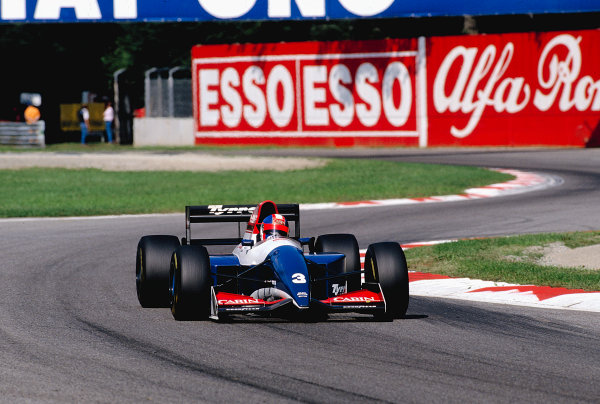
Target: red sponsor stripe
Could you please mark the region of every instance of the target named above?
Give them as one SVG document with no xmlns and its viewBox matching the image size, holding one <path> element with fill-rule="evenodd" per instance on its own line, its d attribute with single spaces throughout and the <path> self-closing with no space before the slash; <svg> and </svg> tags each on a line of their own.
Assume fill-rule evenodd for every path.
<svg viewBox="0 0 600 404">
<path fill-rule="evenodd" d="M 270 301 L 268 302 L 261 299 L 256 299 L 249 296 L 230 293 L 224 292 L 217 292 L 216 297 L 219 306 L 234 306 L 257 305 L 268 305 L 276 303 L 285 299 L 281 299 L 274 301 Z"/>
<path fill-rule="evenodd" d="M 368 290 L 362 290 L 352 292 L 345 294 L 338 295 L 321 301 L 322 303 L 331 304 L 357 304 L 372 303 L 383 302 L 383 296 L 379 293 L 375 293 Z"/>
</svg>

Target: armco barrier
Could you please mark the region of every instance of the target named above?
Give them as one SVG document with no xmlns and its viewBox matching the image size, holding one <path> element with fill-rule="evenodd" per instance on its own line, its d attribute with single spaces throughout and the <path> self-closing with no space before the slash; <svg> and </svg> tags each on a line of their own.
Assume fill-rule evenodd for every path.
<svg viewBox="0 0 600 404">
<path fill-rule="evenodd" d="M 455 36 L 388 40 L 245 44 L 197 46 L 192 49 L 192 65 L 196 143 L 237 144 L 272 144 L 306 146 L 569 146 L 583 147 L 598 144 L 600 135 L 600 39 L 600 30 Z"/>
<path fill-rule="evenodd" d="M 45 147 L 45 134 L 44 136 L 45 125 L 45 121 L 39 121 L 33 124 L 29 124 L 20 122 L 0 122 L 0 144 L 5 145 L 12 145 L 26 147 Z"/>
</svg>

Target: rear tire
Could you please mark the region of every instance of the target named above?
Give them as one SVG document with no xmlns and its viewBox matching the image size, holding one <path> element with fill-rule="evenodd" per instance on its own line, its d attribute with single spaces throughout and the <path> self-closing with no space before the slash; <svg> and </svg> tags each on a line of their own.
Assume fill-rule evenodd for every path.
<svg viewBox="0 0 600 404">
<path fill-rule="evenodd" d="M 161 235 L 151 235 L 142 237 L 138 244 L 136 258 L 136 287 L 138 299 L 142 307 L 169 307 L 169 271 L 172 252 L 180 245 L 177 236 Z"/>
<path fill-rule="evenodd" d="M 315 251 L 323 253 L 340 253 L 345 255 L 345 263 L 342 273 L 347 273 L 357 271 L 357 273 L 346 278 L 347 282 L 347 292 L 353 291 L 361 289 L 361 269 L 359 249 L 358 243 L 355 236 L 351 234 L 326 234 L 318 237 L 315 246 Z"/>
<path fill-rule="evenodd" d="M 364 272 L 366 282 L 378 282 L 381 286 L 386 304 L 386 313 L 384 317 L 391 319 L 404 317 L 408 307 L 409 301 L 409 289 L 408 270 L 405 256 L 401 247 L 398 243 L 390 242 L 374 243 L 368 247 L 365 258 Z"/>
<path fill-rule="evenodd" d="M 171 311 L 174 318 L 178 320 L 209 319 L 211 302 L 210 299 L 210 288 L 212 284 L 212 279 L 210 271 L 210 260 L 209 255 L 205 247 L 201 246 L 195 246 L 185 245 L 176 249 L 172 256 L 171 262 L 170 279 L 170 295 Z"/>
</svg>

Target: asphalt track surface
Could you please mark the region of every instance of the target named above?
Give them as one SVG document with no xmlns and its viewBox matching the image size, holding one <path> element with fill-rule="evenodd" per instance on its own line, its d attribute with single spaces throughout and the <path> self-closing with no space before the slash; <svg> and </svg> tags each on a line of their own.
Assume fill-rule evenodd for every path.
<svg viewBox="0 0 600 404">
<path fill-rule="evenodd" d="M 387 323 L 351 315 L 333 316 L 325 323 L 297 323 L 275 320 L 242 319 L 234 323 L 175 322 L 167 309 L 142 309 L 136 299 L 134 273 L 136 243 L 141 235 L 157 233 L 183 235 L 183 214 L 152 217 L 109 218 L 90 220 L 22 220 L 0 221 L 0 285 L 0 384 L 0 402 L 336 402 L 597 402 L 600 395 L 600 318 L 597 313 L 532 308 L 420 297 L 412 297 L 407 318 Z M 600 150 L 400 150 L 380 153 L 379 158 L 521 169 L 552 174 L 565 180 L 562 186 L 524 194 L 475 201 L 306 212 L 301 223 L 303 236 L 342 231 L 356 233 L 361 249 L 376 241 L 392 240 L 401 242 L 538 232 L 600 229 Z M 374 150 L 323 151 L 287 150 L 286 154 L 342 154 L 373 158 Z M 223 234 L 225 228 L 210 228 L 211 235 Z"/>
</svg>

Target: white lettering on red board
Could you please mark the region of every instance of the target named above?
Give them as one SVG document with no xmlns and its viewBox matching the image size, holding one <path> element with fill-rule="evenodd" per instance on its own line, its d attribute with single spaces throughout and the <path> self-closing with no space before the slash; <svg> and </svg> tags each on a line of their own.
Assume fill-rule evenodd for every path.
<svg viewBox="0 0 600 404">
<path fill-rule="evenodd" d="M 293 80 L 289 71 L 282 65 L 276 65 L 271 71 L 268 78 L 266 91 L 267 97 L 267 108 L 270 116 L 276 126 L 282 128 L 289 124 L 293 114 L 294 100 Z M 280 108 L 277 98 L 277 92 L 280 85 L 282 89 L 283 101 Z"/>
<path fill-rule="evenodd" d="M 43 20 L 59 20 L 62 9 L 73 9 L 77 19 L 101 19 L 102 16 L 99 5 L 98 0 L 38 0 L 35 6 L 34 19 Z M 0 0 L 0 18 L 4 20 L 25 20 L 27 15 L 26 0 Z M 113 0 L 113 15 L 115 19 L 133 19 L 137 18 L 137 0 Z"/>
<path fill-rule="evenodd" d="M 457 138 L 463 138 L 471 134 L 479 122 L 486 107 L 493 106 L 496 112 L 504 112 L 515 113 L 521 111 L 529 102 L 531 90 L 529 84 L 526 84 L 523 77 L 513 78 L 503 78 L 503 77 L 514 55 L 514 45 L 509 42 L 504 48 L 496 61 L 496 45 L 488 45 L 481 54 L 478 60 L 475 64 L 478 48 L 467 48 L 459 46 L 450 51 L 442 63 L 434 80 L 434 105 L 437 111 L 442 113 L 448 110 L 452 112 L 460 111 L 465 114 L 470 114 L 470 118 L 466 126 L 461 129 L 451 126 L 450 133 Z M 459 75 L 455 85 L 449 96 L 445 93 L 447 75 L 450 69 L 459 59 L 462 59 Z M 479 89 L 483 84 L 483 89 Z"/>
<path fill-rule="evenodd" d="M 220 73 L 218 69 L 200 69 L 198 73 L 200 100 L 200 125 L 204 127 L 216 126 L 220 121 L 228 127 L 233 128 L 237 127 L 243 119 L 246 123 L 255 128 L 259 128 L 265 121 L 268 115 L 274 124 L 279 127 L 284 127 L 289 124 L 294 112 L 294 84 L 290 72 L 282 65 L 276 65 L 266 78 L 263 70 L 258 66 L 252 66 L 246 69 L 241 78 L 237 70 L 231 67 L 226 68 Z M 282 90 L 283 98 L 280 103 L 277 93 L 280 87 Z M 248 102 L 244 104 L 241 95 L 242 93 Z M 266 85 L 265 93 L 260 86 Z"/>
<path fill-rule="evenodd" d="M 468 123 L 462 129 L 452 125 L 450 132 L 454 137 L 463 138 L 470 135 L 477 127 L 486 108 L 493 107 L 496 112 L 514 114 L 523 110 L 531 102 L 532 84 L 527 83 L 525 77 L 504 77 L 512 61 L 515 51 L 513 42 L 508 42 L 497 57 L 497 49 L 495 45 L 489 45 L 479 54 L 479 48 L 458 46 L 452 49 L 443 60 L 436 74 L 433 85 L 433 100 L 436 111 L 440 113 L 451 112 L 460 112 L 469 116 Z M 600 80 L 596 81 L 590 76 L 585 76 L 579 79 L 582 63 L 582 57 L 580 45 L 581 37 L 575 38 L 567 33 L 554 38 L 545 46 L 538 62 L 537 73 L 538 86 L 533 97 L 533 104 L 539 111 L 547 111 L 558 101 L 558 109 L 563 112 L 576 108 L 579 111 L 591 110 L 600 111 Z M 459 72 L 450 91 L 447 93 L 449 70 L 458 66 Z M 560 46 L 568 51 L 561 61 L 557 51 Z"/>
<path fill-rule="evenodd" d="M 292 65 L 277 64 L 268 69 L 263 65 L 251 65 L 245 68 L 223 67 L 201 67 L 197 70 L 199 106 L 199 123 L 202 128 L 216 127 L 221 123 L 228 128 L 237 128 L 242 122 L 253 128 L 261 128 L 268 119 L 278 128 L 286 128 L 291 122 L 297 107 L 296 102 L 301 102 L 303 123 L 305 127 L 330 127 L 347 128 L 353 123 L 366 129 L 373 128 L 384 119 L 388 126 L 399 129 L 406 124 L 413 109 L 413 82 L 408 68 L 401 61 L 388 61 L 387 66 L 377 68 L 372 62 L 363 62 L 352 69 L 344 63 L 324 64 L 304 64 L 300 70 L 301 79 L 297 77 Z M 301 97 L 297 97 L 295 83 L 301 82 Z"/>
<path fill-rule="evenodd" d="M 580 45 L 581 37 L 576 38 L 567 34 L 563 34 L 552 39 L 543 50 L 538 66 L 537 75 L 541 90 L 537 90 L 534 99 L 534 104 L 540 111 L 547 111 L 555 103 L 560 91 L 560 97 L 558 105 L 560 111 L 567 111 L 574 107 L 580 112 L 591 108 L 592 111 L 600 111 L 600 80 L 594 81 L 592 77 L 587 75 L 577 81 L 580 75 L 582 64 L 582 57 Z M 566 57 L 561 62 L 555 53 L 549 61 L 547 77 L 543 74 L 549 55 L 559 47 L 564 47 L 568 52 Z"/>
</svg>

